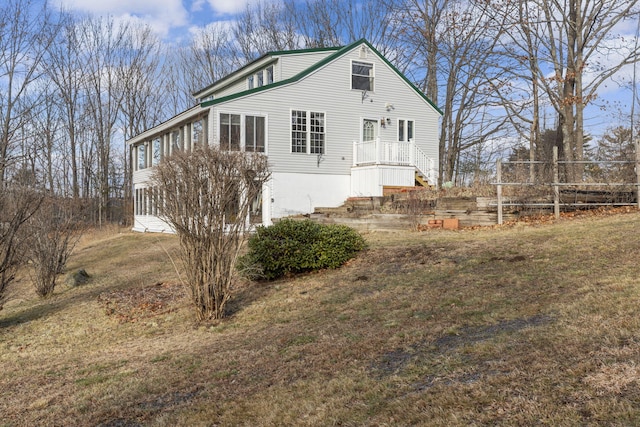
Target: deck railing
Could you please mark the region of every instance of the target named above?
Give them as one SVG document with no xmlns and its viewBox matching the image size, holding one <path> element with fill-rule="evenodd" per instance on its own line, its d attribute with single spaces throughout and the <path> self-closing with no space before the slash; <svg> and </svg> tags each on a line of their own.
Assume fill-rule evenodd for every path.
<svg viewBox="0 0 640 427">
<path fill-rule="evenodd" d="M 415 167 L 417 171 L 431 183 L 435 184 L 437 177 L 436 166 L 434 160 L 427 156 L 421 148 L 416 145 L 414 140 L 404 141 L 383 141 L 378 138 L 371 141 L 354 142 L 353 151 L 354 166 L 371 165 L 388 165 L 411 166 Z"/>
</svg>

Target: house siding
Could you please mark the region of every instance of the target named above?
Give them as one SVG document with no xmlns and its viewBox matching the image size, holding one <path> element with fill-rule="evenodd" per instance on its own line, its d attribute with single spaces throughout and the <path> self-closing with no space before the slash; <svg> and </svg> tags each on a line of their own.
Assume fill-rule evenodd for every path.
<svg viewBox="0 0 640 427">
<path fill-rule="evenodd" d="M 335 53 L 334 51 L 325 51 L 323 52 L 309 52 L 293 54 L 286 54 L 279 57 L 278 64 L 278 69 L 280 80 L 288 79 L 311 67 L 318 62 Z"/>
<path fill-rule="evenodd" d="M 310 175 L 306 173 L 282 173 L 274 172 L 269 183 L 271 199 L 265 201 L 269 203 L 271 218 L 280 218 L 293 215 L 312 213 L 315 208 L 338 206 L 343 203 L 348 196 L 350 189 L 350 177 L 345 175 L 331 175 L 327 174 L 319 175 Z"/>
<path fill-rule="evenodd" d="M 381 195 L 383 185 L 413 186 L 414 180 L 414 168 L 407 166 L 354 166 L 353 152 L 354 142 L 362 140 L 362 119 L 375 120 L 378 125 L 378 135 L 381 141 L 393 142 L 398 140 L 398 119 L 411 120 L 414 124 L 414 141 L 423 152 L 438 163 L 438 124 L 440 112 L 399 75 L 386 61 L 369 49 L 366 59 L 361 57 L 361 44 L 354 44 L 354 48 L 316 69 L 310 68 L 337 51 L 283 53 L 275 55 L 274 74 L 275 81 L 284 81 L 306 70 L 314 70 L 291 83 L 264 89 L 221 102 L 212 102 L 202 109 L 192 109 L 147 132 L 132 139 L 127 143 L 132 144 L 151 139 L 153 135 L 164 134 L 196 114 L 208 113 L 208 142 L 214 144 L 219 142 L 219 113 L 266 116 L 266 148 L 272 177 L 263 190 L 263 224 L 269 224 L 273 219 L 292 215 L 309 213 L 318 207 L 340 206 L 349 196 Z M 325 147 L 322 155 L 291 152 L 291 110 L 318 112 L 325 114 Z M 354 60 L 374 63 L 374 90 L 364 95 L 361 90 L 351 90 L 351 64 Z M 136 215 L 134 230 L 166 232 L 171 228 L 160 219 L 151 215 Z M 215 99 L 246 91 L 246 77 L 237 77 L 238 81 L 215 93 Z M 152 168 L 133 171 L 134 189 L 146 187 Z"/>
<path fill-rule="evenodd" d="M 246 76 L 234 83 L 229 85 L 218 91 L 214 93 L 214 99 L 223 97 L 244 91 L 248 89 L 246 79 L 249 74 L 246 75 Z"/>
<path fill-rule="evenodd" d="M 156 216 L 150 215 L 134 215 L 134 222 L 133 231 L 144 232 L 167 233 L 173 233 L 174 231 L 172 227 L 168 224 Z"/>
<path fill-rule="evenodd" d="M 412 167 L 371 166 L 353 168 L 352 173 L 350 196 L 365 197 L 378 196 L 383 194 L 384 186 L 388 186 L 409 187 L 414 185 L 415 177 L 415 169 Z"/>
<path fill-rule="evenodd" d="M 326 57 L 334 53 L 333 51 L 327 51 L 325 52 L 309 52 L 293 54 L 285 54 L 278 57 L 276 63 L 271 63 L 274 67 L 274 82 L 285 80 L 294 76 L 312 66 Z M 263 69 L 269 65 L 265 65 L 249 72 L 244 73 L 241 78 L 227 86 L 215 92 L 213 97 L 216 99 L 231 95 L 248 90 L 247 81 L 247 77 L 259 70 Z"/>
<path fill-rule="evenodd" d="M 353 161 L 353 143 L 361 139 L 362 118 L 379 120 L 388 117 L 392 123 L 379 128 L 379 135 L 382 140 L 397 141 L 397 118 L 415 120 L 414 138 L 417 145 L 430 157 L 437 160 L 437 139 L 439 114 L 376 55 L 370 52 L 366 61 L 374 63 L 375 80 L 373 92 L 363 101 L 361 91 L 351 89 L 351 60 L 361 60 L 357 48 L 294 84 L 254 94 L 216 105 L 216 110 L 226 112 L 261 111 L 269 113 L 269 162 L 273 172 L 283 172 L 313 174 L 350 174 Z M 325 154 L 319 158 L 314 154 L 291 153 L 290 114 L 292 109 L 325 113 L 326 127 Z M 386 104 L 393 104 L 394 108 L 387 112 Z M 214 140 L 217 140 L 217 123 L 212 123 L 216 133 Z M 217 114 L 211 114 L 216 121 Z"/>
</svg>

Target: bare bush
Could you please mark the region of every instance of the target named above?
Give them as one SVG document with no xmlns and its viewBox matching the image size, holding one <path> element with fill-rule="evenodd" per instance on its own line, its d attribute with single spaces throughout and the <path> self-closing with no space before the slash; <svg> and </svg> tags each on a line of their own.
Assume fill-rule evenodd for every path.
<svg viewBox="0 0 640 427">
<path fill-rule="evenodd" d="M 40 209 L 29 219 L 26 229 L 29 235 L 27 239 L 28 243 L 26 254 L 32 266 L 32 276 L 36 292 L 40 297 L 46 297 L 52 294 L 56 285 L 56 277 L 63 272 L 68 258 L 79 239 L 83 228 L 77 217 L 78 210 L 74 209 L 73 200 L 47 197 L 43 201 Z"/>
<path fill-rule="evenodd" d="M 242 245 L 247 237 L 250 213 L 262 193 L 262 187 L 269 177 L 266 157 L 260 154 L 225 151 L 207 145 L 198 147 L 192 152 L 178 152 L 166 158 L 153 172 L 151 181 L 157 190 L 152 192 L 156 207 L 161 217 L 171 225 L 180 238 L 181 256 L 190 288 L 192 300 L 198 320 L 219 319 L 225 316 L 225 305 L 231 296 L 235 273 L 235 265 Z"/>
<path fill-rule="evenodd" d="M 23 232 L 24 225 L 34 214 L 39 208 L 42 202 L 42 194 L 30 188 L 17 185 L 11 185 L 0 189 L 0 310 L 4 299 L 4 291 L 9 283 L 14 279 L 16 271 L 25 260 L 24 253 L 26 247 Z"/>
</svg>

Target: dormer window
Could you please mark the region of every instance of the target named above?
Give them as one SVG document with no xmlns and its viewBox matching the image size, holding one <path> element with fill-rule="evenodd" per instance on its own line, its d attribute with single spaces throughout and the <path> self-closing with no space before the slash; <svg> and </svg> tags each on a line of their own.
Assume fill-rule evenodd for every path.
<svg viewBox="0 0 640 427">
<path fill-rule="evenodd" d="M 252 74 L 247 77 L 247 87 L 249 90 L 273 83 L 274 81 L 274 69 L 273 65 L 269 66 L 269 67 L 259 70 Z"/>
<path fill-rule="evenodd" d="M 265 76 L 266 84 L 270 84 L 273 83 L 274 79 L 274 70 L 273 66 L 270 66 L 265 69 Z"/>
<path fill-rule="evenodd" d="M 357 61 L 353 61 L 351 68 L 352 80 L 351 78 L 352 85 L 352 89 L 366 91 L 374 91 L 374 83 L 373 64 L 365 62 Z"/>
</svg>

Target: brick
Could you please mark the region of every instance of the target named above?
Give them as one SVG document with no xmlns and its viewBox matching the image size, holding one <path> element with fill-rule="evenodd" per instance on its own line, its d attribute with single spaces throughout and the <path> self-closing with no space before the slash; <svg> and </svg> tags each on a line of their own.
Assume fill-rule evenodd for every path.
<svg viewBox="0 0 640 427">
<path fill-rule="evenodd" d="M 443 228 L 449 230 L 455 230 L 459 229 L 459 220 L 456 218 L 450 218 L 448 219 L 444 219 L 443 222 Z"/>
</svg>

